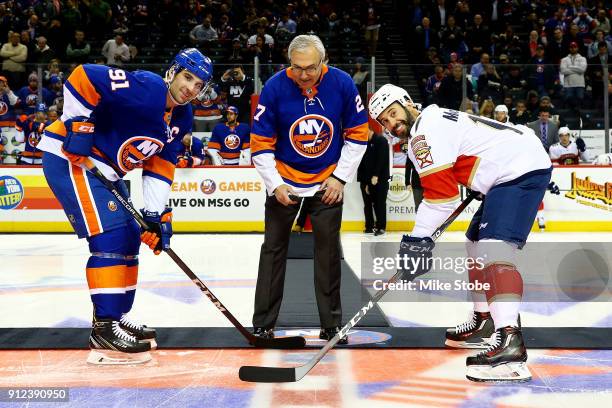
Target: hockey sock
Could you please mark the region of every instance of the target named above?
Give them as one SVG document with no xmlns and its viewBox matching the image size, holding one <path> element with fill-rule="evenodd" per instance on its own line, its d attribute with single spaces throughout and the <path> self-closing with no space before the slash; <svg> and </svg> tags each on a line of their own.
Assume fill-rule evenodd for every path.
<svg viewBox="0 0 612 408">
<path fill-rule="evenodd" d="M 138 276 L 138 256 L 140 244 L 140 227 L 134 222 L 126 227 L 126 235 L 127 256 L 126 263 L 127 267 L 126 274 L 126 290 L 123 302 L 123 313 L 129 313 L 132 308 L 134 302 Z"/>
<path fill-rule="evenodd" d="M 473 305 L 474 311 L 479 312 L 489 312 L 489 305 L 487 301 L 486 294 L 482 291 L 472 291 L 471 294 Z M 470 283 L 473 283 L 477 280 L 483 283 L 482 269 L 474 265 L 473 267 L 470 267 L 468 271 Z M 465 245 L 466 245 L 466 250 L 468 257 L 474 260 L 478 257 L 477 246 L 477 242 L 470 241 L 468 240 Z"/>
<path fill-rule="evenodd" d="M 503 327 L 510 326 L 518 326 L 518 314 L 523 291 L 523 281 L 520 274 L 514 265 L 499 263 L 494 263 L 487 266 L 483 269 L 483 274 L 490 287 L 486 292 L 487 299 L 496 330 Z"/>
<path fill-rule="evenodd" d="M 93 255 L 88 260 L 86 271 L 88 284 L 92 301 L 94 305 L 94 313 L 97 318 L 111 318 L 114 320 L 119 320 L 121 316 L 123 308 L 123 300 L 125 293 L 125 283 L 126 267 L 123 259 L 116 259 Z"/>
</svg>

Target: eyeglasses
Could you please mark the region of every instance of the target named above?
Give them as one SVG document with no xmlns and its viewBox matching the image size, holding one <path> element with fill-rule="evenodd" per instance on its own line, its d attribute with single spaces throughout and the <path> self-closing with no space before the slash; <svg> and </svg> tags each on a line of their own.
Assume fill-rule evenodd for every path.
<svg viewBox="0 0 612 408">
<path fill-rule="evenodd" d="M 320 66 L 322 62 L 320 62 L 316 65 L 312 65 L 308 67 L 305 68 L 293 65 L 291 65 L 291 68 L 293 72 L 297 75 L 302 75 L 300 74 L 305 73 L 308 75 L 312 75 L 316 73 Z"/>
</svg>

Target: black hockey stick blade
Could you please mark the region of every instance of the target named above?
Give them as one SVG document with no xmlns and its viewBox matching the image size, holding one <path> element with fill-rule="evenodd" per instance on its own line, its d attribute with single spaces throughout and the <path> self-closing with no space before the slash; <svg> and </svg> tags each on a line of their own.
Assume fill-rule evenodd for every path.
<svg viewBox="0 0 612 408">
<path fill-rule="evenodd" d="M 305 338 L 298 336 L 293 336 L 289 337 L 283 337 L 267 339 L 265 338 L 255 337 L 251 342 L 252 345 L 257 348 L 280 349 L 295 349 L 304 348 L 306 344 Z"/>
<path fill-rule="evenodd" d="M 255 366 L 242 366 L 239 370 L 239 377 L 242 381 L 251 382 L 271 383 L 292 382 L 296 382 L 296 368 L 290 368 L 267 367 Z"/>
</svg>

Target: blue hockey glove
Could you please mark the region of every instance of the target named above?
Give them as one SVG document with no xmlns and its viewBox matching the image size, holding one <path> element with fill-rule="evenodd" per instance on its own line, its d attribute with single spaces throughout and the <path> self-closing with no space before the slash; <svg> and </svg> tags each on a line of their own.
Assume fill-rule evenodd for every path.
<svg viewBox="0 0 612 408">
<path fill-rule="evenodd" d="M 581 137 L 578 137 L 575 142 L 576 142 L 577 147 L 580 152 L 585 152 L 586 150 L 586 145 L 584 141 Z"/>
<path fill-rule="evenodd" d="M 170 249 L 170 239 L 173 234 L 171 222 L 172 222 L 172 209 L 167 207 L 160 215 L 158 212 L 152 212 L 141 209 L 142 215 L 150 230 L 146 231 L 142 231 L 141 237 L 141 241 L 147 245 L 157 256 L 163 250 Z"/>
<path fill-rule="evenodd" d="M 403 273 L 401 279 L 411 281 L 418 277 L 430 271 L 432 264 L 432 252 L 435 245 L 432 239 L 428 237 L 421 238 L 404 235 L 400 244 L 400 248 L 398 253 L 400 257 L 400 266 L 398 270 L 402 270 Z"/>
<path fill-rule="evenodd" d="M 80 164 L 91 154 L 91 150 L 93 146 L 93 135 L 95 128 L 90 119 L 83 116 L 79 116 L 70 119 L 64 122 L 67 133 L 63 143 L 62 150 L 68 159 L 75 164 Z"/>
</svg>

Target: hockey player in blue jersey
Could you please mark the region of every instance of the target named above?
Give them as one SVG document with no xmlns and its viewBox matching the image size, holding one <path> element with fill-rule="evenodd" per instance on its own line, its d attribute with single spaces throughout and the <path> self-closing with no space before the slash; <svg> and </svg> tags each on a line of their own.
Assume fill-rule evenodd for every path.
<svg viewBox="0 0 612 408">
<path fill-rule="evenodd" d="M 87 263 L 87 279 L 94 308 L 93 327 L 89 342 L 91 351 L 87 362 L 95 364 L 129 364 L 146 362 L 151 358 L 148 352 L 154 345 L 155 331 L 130 320 L 126 315 L 132 309 L 137 281 L 139 248 L 141 240 L 157 254 L 168 247 L 171 234 L 171 209 L 165 207 L 173 180 L 175 167 L 183 136 L 191 131 L 193 117 L 190 102 L 207 88 L 212 72 L 212 62 L 197 50 L 192 48 L 180 51 L 163 78 L 148 71 L 131 72 L 101 65 L 79 65 L 64 84 L 64 107 L 62 116 L 46 129 L 38 148 L 44 151 L 43 167 L 47 182 L 60 202 L 77 235 L 88 240 L 91 255 Z M 86 170 L 84 163 L 90 159 L 110 181 L 127 197 L 128 192 L 122 177 L 129 171 L 142 164 L 144 207 L 141 211 L 150 229 L 142 234 L 139 226 L 98 179 Z"/>
<path fill-rule="evenodd" d="M 183 147 L 179 154 L 176 167 L 179 168 L 189 168 L 201 165 L 205 158 L 203 144 L 201 140 L 189 133 L 183 137 L 182 141 Z"/>
<path fill-rule="evenodd" d="M 15 139 L 21 143 L 25 143 L 24 149 L 17 161 L 18 164 L 33 165 L 38 165 L 42 164 L 42 158 L 43 152 L 37 148 L 41 139 L 44 129 L 51 124 L 47 117 L 47 106 L 43 103 L 39 103 L 36 109 L 36 113 L 31 115 L 21 115 L 17 120 L 15 126 L 17 133 Z"/>
<path fill-rule="evenodd" d="M 237 165 L 242 164 L 251 165 L 250 152 L 250 127 L 245 123 L 238 122 L 237 120 L 239 113 L 238 109 L 233 106 L 228 106 L 226 113 L 227 122 L 217 124 L 213 130 L 207 149 L 215 165 Z M 243 158 L 241 162 L 241 155 Z"/>
</svg>

